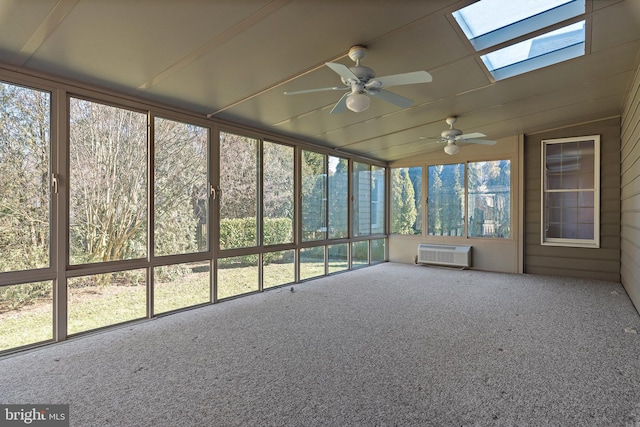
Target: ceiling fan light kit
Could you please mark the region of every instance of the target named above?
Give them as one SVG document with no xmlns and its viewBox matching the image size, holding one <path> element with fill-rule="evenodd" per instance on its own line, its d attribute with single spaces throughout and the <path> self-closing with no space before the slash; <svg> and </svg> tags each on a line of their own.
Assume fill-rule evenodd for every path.
<svg viewBox="0 0 640 427">
<path fill-rule="evenodd" d="M 427 71 L 421 71 L 385 76 L 376 78 L 374 70 L 359 63 L 366 56 L 367 50 L 364 46 L 353 46 L 349 52 L 349 57 L 355 62 L 355 66 L 351 67 L 338 63 L 327 62 L 326 65 L 339 75 L 344 86 L 337 86 L 289 92 L 284 92 L 285 95 L 289 95 L 334 90 L 348 90 L 352 92 L 344 94 L 331 110 L 332 114 L 340 113 L 348 109 L 355 112 L 362 112 L 369 108 L 371 102 L 368 95 L 376 97 L 402 108 L 406 108 L 412 105 L 414 101 L 389 91 L 382 89 L 390 86 L 432 82 L 432 77 Z"/>
<path fill-rule="evenodd" d="M 347 96 L 346 102 L 346 107 L 350 110 L 357 113 L 364 111 L 369 108 L 370 104 L 370 98 L 362 93 L 354 92 Z"/>
<path fill-rule="evenodd" d="M 459 151 L 459 147 L 454 143 L 456 142 L 448 142 L 446 146 L 444 148 L 445 153 L 449 155 L 454 155 L 458 153 Z"/>
</svg>

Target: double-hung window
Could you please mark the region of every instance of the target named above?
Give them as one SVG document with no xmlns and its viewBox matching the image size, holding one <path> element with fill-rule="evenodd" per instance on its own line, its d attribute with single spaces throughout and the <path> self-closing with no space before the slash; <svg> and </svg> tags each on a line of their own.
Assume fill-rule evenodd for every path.
<svg viewBox="0 0 640 427">
<path fill-rule="evenodd" d="M 599 169 L 600 137 L 596 135 L 583 137 L 546 140 L 542 140 L 542 202 L 541 245 L 588 247 L 599 248 Z"/>
</svg>

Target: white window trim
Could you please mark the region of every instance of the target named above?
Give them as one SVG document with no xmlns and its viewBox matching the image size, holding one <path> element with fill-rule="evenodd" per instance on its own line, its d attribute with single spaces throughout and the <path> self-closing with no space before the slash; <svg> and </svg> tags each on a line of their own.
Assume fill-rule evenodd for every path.
<svg viewBox="0 0 640 427">
<path fill-rule="evenodd" d="M 541 196 L 540 205 L 541 209 L 540 234 L 540 239 L 541 245 L 546 246 L 578 247 L 587 248 L 600 248 L 600 135 L 591 135 L 587 136 L 566 138 L 542 140 L 541 149 L 541 185 L 540 190 Z M 579 189 L 570 191 L 593 191 L 594 195 L 594 239 L 587 240 L 583 239 L 551 238 L 545 238 L 545 233 L 547 225 L 547 218 L 545 212 L 546 178 L 545 163 L 545 149 L 547 145 L 583 141 L 589 140 L 594 140 L 594 186 L 593 190 Z"/>
</svg>

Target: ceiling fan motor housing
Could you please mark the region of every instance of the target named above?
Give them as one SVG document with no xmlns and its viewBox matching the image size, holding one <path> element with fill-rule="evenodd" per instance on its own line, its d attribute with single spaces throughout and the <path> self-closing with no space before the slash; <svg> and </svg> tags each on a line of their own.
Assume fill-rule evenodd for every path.
<svg viewBox="0 0 640 427">
<path fill-rule="evenodd" d="M 360 82 L 365 83 L 374 77 L 375 77 L 375 72 L 371 68 L 360 65 L 349 67 L 349 69 L 359 78 Z M 348 85 L 350 83 L 346 79 L 342 78 L 344 84 Z"/>
<path fill-rule="evenodd" d="M 444 139 L 451 140 L 455 140 L 456 137 L 462 135 L 462 131 L 458 129 L 452 128 L 451 129 L 447 129 L 442 131 L 440 136 Z"/>
</svg>

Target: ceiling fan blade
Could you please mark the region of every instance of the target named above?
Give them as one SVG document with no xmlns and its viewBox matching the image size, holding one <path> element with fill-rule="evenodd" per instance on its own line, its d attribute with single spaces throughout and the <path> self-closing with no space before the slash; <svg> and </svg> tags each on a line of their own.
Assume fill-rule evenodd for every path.
<svg viewBox="0 0 640 427">
<path fill-rule="evenodd" d="M 487 145 L 495 145 L 496 143 L 496 141 L 490 140 L 470 139 L 462 139 L 464 140 L 460 140 L 460 142 L 469 143 L 473 143 Z"/>
<path fill-rule="evenodd" d="M 391 92 L 381 89 L 371 92 L 371 95 L 375 96 L 395 105 L 399 107 L 404 108 L 409 107 L 414 104 L 412 100 Z"/>
<path fill-rule="evenodd" d="M 420 136 L 419 139 L 424 140 L 434 140 L 438 142 L 438 143 L 445 142 L 446 142 L 446 139 L 445 139 L 440 136 L 432 136 L 428 137 Z"/>
<path fill-rule="evenodd" d="M 427 83 L 432 81 L 432 77 L 427 71 L 416 71 L 407 73 L 386 76 L 376 77 L 367 82 L 367 87 L 387 87 L 397 85 L 403 85 L 421 83 Z"/>
<path fill-rule="evenodd" d="M 346 110 L 346 102 L 347 98 L 350 94 L 350 92 L 346 92 L 334 106 L 330 112 L 331 114 L 335 114 L 343 112 Z"/>
<path fill-rule="evenodd" d="M 457 140 L 464 140 L 480 138 L 486 137 L 486 135 L 481 133 L 479 133 L 475 132 L 477 133 L 472 133 L 460 135 L 455 138 Z"/>
<path fill-rule="evenodd" d="M 347 86 L 337 86 L 333 87 L 319 88 L 313 89 L 294 91 L 285 91 L 284 94 L 287 95 L 292 95 L 308 93 L 324 91 L 329 91 L 346 90 L 351 89 Z"/>
<path fill-rule="evenodd" d="M 344 79 L 347 80 L 352 80 L 359 81 L 359 79 L 346 65 L 338 63 L 327 62 L 325 64 Z"/>
</svg>

